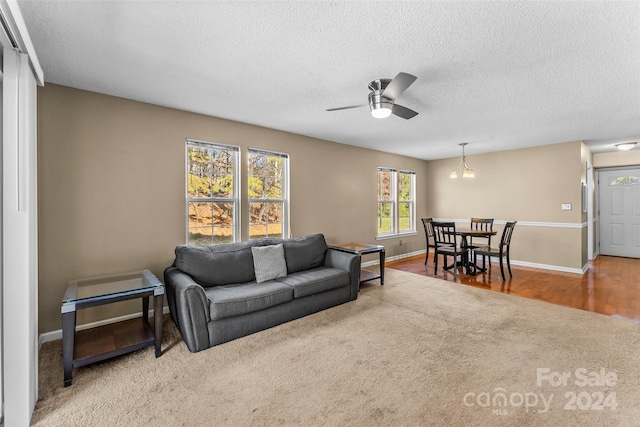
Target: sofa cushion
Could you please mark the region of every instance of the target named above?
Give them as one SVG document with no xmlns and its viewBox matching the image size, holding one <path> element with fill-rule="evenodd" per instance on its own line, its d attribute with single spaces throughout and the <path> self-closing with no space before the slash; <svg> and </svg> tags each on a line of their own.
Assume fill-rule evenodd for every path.
<svg viewBox="0 0 640 427">
<path fill-rule="evenodd" d="M 213 320 L 227 318 L 261 310 L 293 300 L 293 291 L 291 287 L 283 283 L 276 281 L 270 281 L 258 284 L 254 281 L 248 283 L 210 287 L 205 289 L 205 293 L 209 301 L 210 317 Z"/>
<path fill-rule="evenodd" d="M 327 247 L 323 234 L 317 234 L 299 238 L 287 239 L 283 241 L 285 255 L 287 268 L 289 274 L 322 266 L 324 265 L 325 254 Z"/>
<path fill-rule="evenodd" d="M 349 286 L 350 282 L 349 274 L 345 271 L 338 269 L 321 267 L 314 269 L 308 270 L 291 274 L 284 278 L 277 279 L 278 281 L 287 284 L 293 288 L 293 295 L 294 299 L 303 297 L 338 288 L 345 286 Z"/>
<path fill-rule="evenodd" d="M 256 282 L 259 283 L 287 276 L 287 268 L 284 256 L 284 252 L 282 243 L 277 245 L 256 247 L 251 248 L 252 251 Z"/>
<path fill-rule="evenodd" d="M 175 267 L 192 277 L 196 282 L 205 287 L 249 282 L 255 280 L 252 251 L 251 247 L 255 245 L 251 242 L 240 242 L 242 243 L 225 244 L 201 247 L 197 246 L 181 245 L 175 248 L 176 259 Z"/>
</svg>

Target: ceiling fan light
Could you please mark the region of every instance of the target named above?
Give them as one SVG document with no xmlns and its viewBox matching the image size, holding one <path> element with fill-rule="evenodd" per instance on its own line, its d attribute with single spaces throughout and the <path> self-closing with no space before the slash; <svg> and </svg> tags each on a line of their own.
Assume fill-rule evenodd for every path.
<svg viewBox="0 0 640 427">
<path fill-rule="evenodd" d="M 372 116 L 376 118 L 385 118 L 389 117 L 392 113 L 393 105 L 393 101 L 383 97 L 382 95 L 382 90 L 373 90 L 369 95 L 369 104 Z"/>
<path fill-rule="evenodd" d="M 389 108 L 385 106 L 378 104 L 372 104 L 371 109 L 371 113 L 373 117 L 378 118 L 386 118 L 390 116 L 392 112 L 393 111 Z"/>
<path fill-rule="evenodd" d="M 615 145 L 618 149 L 624 151 L 628 151 L 632 149 L 636 146 L 637 142 L 625 142 L 627 143 L 623 143 L 615 144 Z"/>
</svg>

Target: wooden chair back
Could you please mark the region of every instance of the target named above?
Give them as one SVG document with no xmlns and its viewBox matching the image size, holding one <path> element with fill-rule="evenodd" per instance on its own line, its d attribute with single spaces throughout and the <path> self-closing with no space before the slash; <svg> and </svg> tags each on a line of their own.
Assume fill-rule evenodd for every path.
<svg viewBox="0 0 640 427">
<path fill-rule="evenodd" d="M 493 231 L 493 226 L 494 218 L 471 218 L 471 229 L 474 230 L 489 231 Z M 484 240 L 480 240 L 480 243 L 489 246 L 491 245 L 491 235 L 486 237 L 471 237 L 469 243 L 469 247 L 473 248 L 477 247 L 478 239 L 486 239 Z M 476 244 L 473 243 L 475 238 Z"/>
<path fill-rule="evenodd" d="M 507 222 L 503 231 L 500 244 L 500 254 L 508 254 L 510 249 L 511 238 L 517 221 Z"/>
<path fill-rule="evenodd" d="M 434 241 L 437 249 L 438 245 L 456 246 L 456 237 L 455 222 L 432 222 L 432 224 L 434 235 Z"/>
<path fill-rule="evenodd" d="M 493 231 L 493 225 L 494 219 L 492 218 L 471 218 L 471 230 Z"/>
<path fill-rule="evenodd" d="M 426 244 L 425 261 L 425 265 L 427 264 L 429 255 L 429 247 L 435 247 L 435 241 L 432 245 L 431 240 L 432 242 L 434 238 L 434 233 L 432 223 L 434 218 L 421 218 L 424 228 L 425 232 Z"/>
<path fill-rule="evenodd" d="M 433 238 L 434 234 L 432 223 L 433 223 L 433 218 L 421 218 L 422 221 L 427 239 L 432 238 Z"/>
</svg>

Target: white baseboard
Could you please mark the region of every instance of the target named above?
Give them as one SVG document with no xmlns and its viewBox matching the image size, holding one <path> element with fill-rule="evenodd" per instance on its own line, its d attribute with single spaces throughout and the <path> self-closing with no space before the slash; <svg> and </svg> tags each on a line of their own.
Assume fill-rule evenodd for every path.
<svg viewBox="0 0 640 427">
<path fill-rule="evenodd" d="M 561 266 L 529 262 L 525 261 L 511 260 L 511 265 L 516 265 L 541 269 L 578 274 L 584 274 L 588 269 L 588 263 L 582 269 L 578 268 L 573 268 Z M 386 262 L 410 257 L 418 255 L 425 254 L 426 250 L 417 251 L 386 258 Z M 366 267 L 380 264 L 378 259 L 362 263 L 362 267 Z"/>
<path fill-rule="evenodd" d="M 573 268 L 561 266 L 552 265 L 536 263 L 529 262 L 523 261 L 512 260 L 509 262 L 513 265 L 516 265 L 535 268 L 555 271 L 571 273 L 580 274 L 584 274 L 588 269 L 588 264 L 582 267 L 582 269 L 578 268 Z"/>
<path fill-rule="evenodd" d="M 387 257 L 385 258 L 385 262 L 393 261 L 396 260 L 410 257 L 426 253 L 426 250 L 418 250 L 420 251 L 416 251 L 404 254 L 396 255 L 391 257 Z M 362 267 L 365 267 L 379 264 L 379 257 L 375 260 L 369 261 L 361 264 Z"/>
<path fill-rule="evenodd" d="M 142 312 L 126 315 L 85 324 L 77 326 L 75 330 L 79 331 L 96 327 L 118 322 L 127 320 L 142 316 Z M 62 329 L 57 330 L 45 333 L 39 335 L 39 346 L 46 342 L 62 339 Z M 170 309 L 166 305 L 163 309 L 163 314 L 168 314 Z M 149 313 L 150 317 L 154 314 L 154 310 L 150 308 Z"/>
</svg>

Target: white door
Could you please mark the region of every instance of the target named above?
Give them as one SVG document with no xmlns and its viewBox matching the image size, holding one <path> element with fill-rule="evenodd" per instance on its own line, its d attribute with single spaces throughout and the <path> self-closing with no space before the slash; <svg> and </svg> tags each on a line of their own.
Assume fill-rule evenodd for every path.
<svg viewBox="0 0 640 427">
<path fill-rule="evenodd" d="M 618 170 L 604 171 L 599 172 L 599 202 L 600 224 L 600 254 L 627 257 L 640 258 L 640 168 L 631 168 Z"/>
</svg>

